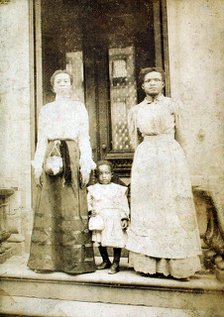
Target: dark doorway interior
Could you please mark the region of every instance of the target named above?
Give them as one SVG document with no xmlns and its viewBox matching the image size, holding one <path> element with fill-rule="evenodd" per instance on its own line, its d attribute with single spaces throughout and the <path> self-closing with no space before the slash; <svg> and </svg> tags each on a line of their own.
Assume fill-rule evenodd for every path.
<svg viewBox="0 0 224 317">
<path fill-rule="evenodd" d="M 74 98 L 79 98 L 85 103 L 89 113 L 91 141 L 95 160 L 105 158 L 113 161 L 115 168 L 120 176 L 129 177 L 130 167 L 133 150 L 131 147 L 127 129 L 127 113 L 129 109 L 144 98 L 138 80 L 138 74 L 141 68 L 156 65 L 163 55 L 162 48 L 162 43 L 160 43 L 162 28 L 158 27 L 161 21 L 157 20 L 161 18 L 161 6 L 160 1 L 146 0 L 94 0 L 41 0 L 42 62 L 43 92 L 43 103 L 51 101 L 53 97 L 49 83 L 51 74 L 57 69 L 66 68 L 73 73 L 75 80 Z"/>
</svg>

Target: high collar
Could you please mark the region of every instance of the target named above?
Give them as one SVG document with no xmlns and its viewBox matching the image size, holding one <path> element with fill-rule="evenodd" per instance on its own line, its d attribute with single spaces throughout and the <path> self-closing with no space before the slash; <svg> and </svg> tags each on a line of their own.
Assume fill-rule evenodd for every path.
<svg viewBox="0 0 224 317">
<path fill-rule="evenodd" d="M 151 97 L 151 100 L 150 98 L 149 100 L 150 96 L 145 97 L 144 101 L 146 104 L 150 104 L 154 102 L 156 103 L 157 102 L 163 99 L 164 97 L 164 95 L 162 94 L 160 94 L 155 97 L 156 98 Z"/>
<path fill-rule="evenodd" d="M 70 96 L 60 96 L 56 95 L 55 100 L 58 101 L 62 102 L 66 102 L 72 99 L 71 98 Z"/>
</svg>

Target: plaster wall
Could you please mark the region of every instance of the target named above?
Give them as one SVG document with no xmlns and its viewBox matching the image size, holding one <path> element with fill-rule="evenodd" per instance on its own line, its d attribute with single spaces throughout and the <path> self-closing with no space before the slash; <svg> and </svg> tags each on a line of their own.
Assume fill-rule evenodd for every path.
<svg viewBox="0 0 224 317">
<path fill-rule="evenodd" d="M 219 185 L 223 186 L 224 158 L 224 44 L 224 1 L 220 0 L 167 0 L 169 54 L 171 85 L 171 92 L 172 96 L 181 100 L 183 104 L 181 111 L 183 125 L 185 132 L 187 145 L 186 150 L 191 174 L 193 177 L 195 184 L 200 184 L 204 186 L 212 186 L 214 182 Z"/>
<path fill-rule="evenodd" d="M 10 230 L 14 233 L 25 235 L 27 214 L 30 216 L 31 206 L 31 168 L 30 164 L 31 156 L 31 149 L 30 124 L 31 120 L 30 71 L 32 71 L 30 64 L 29 23 L 29 0 L 12 0 L 7 3 L 0 4 L 0 39 L 1 43 L 0 66 L 1 81 L 0 82 L 0 99 L 1 99 L 0 112 L 0 187 L 14 187 L 15 193 L 10 199 L 10 205 L 8 218 Z"/>
</svg>

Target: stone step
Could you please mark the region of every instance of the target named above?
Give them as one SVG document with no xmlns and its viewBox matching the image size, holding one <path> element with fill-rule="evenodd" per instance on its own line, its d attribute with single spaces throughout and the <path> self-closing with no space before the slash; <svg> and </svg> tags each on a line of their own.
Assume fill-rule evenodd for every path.
<svg viewBox="0 0 224 317">
<path fill-rule="evenodd" d="M 111 304 L 114 310 L 112 315 L 92 314 L 92 316 L 118 316 L 115 313 L 120 305 L 122 305 L 122 311 L 130 311 L 131 307 L 135 310 L 138 306 L 140 311 L 144 312 L 140 308 L 148 309 L 148 313 L 141 316 L 158 316 L 150 313 L 154 309 L 162 310 L 160 316 L 191 316 L 224 317 L 224 284 L 217 281 L 214 275 L 208 274 L 198 274 L 186 282 L 165 278 L 155 278 L 142 276 L 129 269 L 127 263 L 127 259 L 122 259 L 121 263 L 122 269 L 120 272 L 114 275 L 108 275 L 107 270 L 99 271 L 93 273 L 77 275 L 70 275 L 63 273 L 38 274 L 30 270 L 26 266 L 27 256 L 21 257 L 13 257 L 1 266 L 0 270 L 1 286 L 1 302 L 4 309 L 0 312 L 15 314 L 16 311 L 20 314 L 26 315 L 25 309 L 21 313 L 21 308 L 22 302 L 28 310 L 29 305 L 38 305 L 39 301 L 43 310 L 41 315 L 35 310 L 37 316 L 52 316 L 45 313 L 49 304 L 54 302 L 57 307 L 61 306 L 66 307 L 66 303 L 70 303 L 71 308 L 74 302 L 80 307 L 83 305 L 88 309 L 82 317 L 89 316 L 87 312 L 98 308 L 97 302 L 107 311 L 108 308 L 112 312 Z M 179 315 L 163 315 L 166 309 L 167 312 L 179 312 Z M 12 308 L 10 312 L 6 307 Z M 53 316 L 57 316 L 57 310 Z M 79 316 L 78 313 L 73 316 Z"/>
<path fill-rule="evenodd" d="M 24 316 L 65 317 L 116 317 L 114 316 L 123 317 L 209 317 L 213 316 L 220 317 L 224 315 L 211 315 L 208 311 L 206 315 L 204 311 L 168 308 L 127 305 L 104 303 L 83 302 L 77 301 L 57 300 L 47 299 L 45 300 L 36 298 L 22 297 L 6 297 L 2 297 L 2 302 L 1 311 L 4 312 L 5 316 Z"/>
</svg>

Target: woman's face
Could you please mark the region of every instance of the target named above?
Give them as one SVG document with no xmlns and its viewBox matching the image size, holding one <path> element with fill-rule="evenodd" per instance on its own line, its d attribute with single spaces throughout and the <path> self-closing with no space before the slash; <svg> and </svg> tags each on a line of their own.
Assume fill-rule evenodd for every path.
<svg viewBox="0 0 224 317">
<path fill-rule="evenodd" d="M 164 86 L 164 82 L 163 81 L 162 76 L 159 72 L 153 71 L 148 73 L 147 73 L 144 78 L 144 83 L 143 81 L 142 87 L 146 94 L 146 95 L 155 96 L 161 93 Z"/>
<path fill-rule="evenodd" d="M 56 75 L 54 79 L 54 84 L 53 89 L 56 94 L 57 95 L 62 96 L 66 96 L 70 95 L 71 89 L 72 87 L 70 77 L 68 74 L 64 73 L 60 73 Z"/>
<path fill-rule="evenodd" d="M 106 165 L 100 165 L 98 169 L 98 177 L 99 183 L 104 184 L 108 184 L 110 183 L 112 178 L 112 174 L 111 170 L 109 166 L 105 164 Z"/>
</svg>

